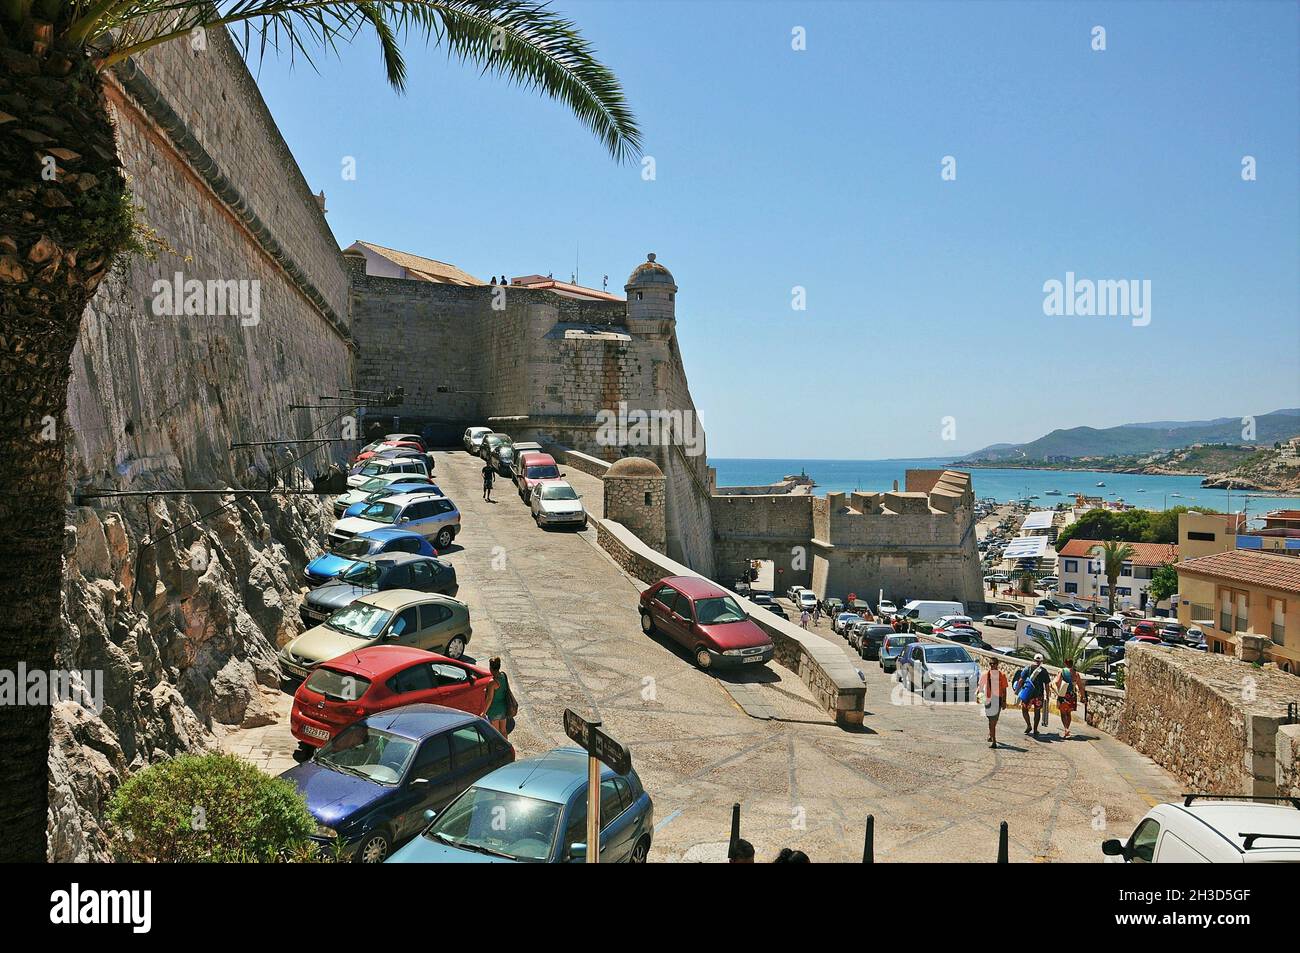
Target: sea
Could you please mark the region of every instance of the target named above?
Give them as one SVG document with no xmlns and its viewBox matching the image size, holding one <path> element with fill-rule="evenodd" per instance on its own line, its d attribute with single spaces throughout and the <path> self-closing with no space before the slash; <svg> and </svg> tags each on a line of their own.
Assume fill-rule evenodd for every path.
<svg viewBox="0 0 1300 953">
<path fill-rule="evenodd" d="M 1300 508 L 1300 497 L 1204 488 L 1200 476 L 1165 476 L 1094 471 L 1043 470 L 1010 468 L 964 468 L 971 474 L 976 498 L 991 498 L 1001 502 L 1030 499 L 1034 506 L 1049 509 L 1061 502 L 1071 502 L 1076 492 L 1130 504 L 1139 508 L 1159 510 L 1180 505 L 1205 507 L 1224 512 L 1245 512 L 1248 518 L 1281 508 Z M 718 486 L 761 485 L 777 482 L 788 475 L 805 473 L 817 483 L 815 492 L 823 496 L 826 492 L 879 491 L 892 489 L 894 480 L 903 489 L 907 469 L 951 467 L 951 458 L 928 458 L 865 460 L 709 458 L 709 465 L 716 467 Z M 1061 496 L 1047 494 L 1053 490 L 1060 490 Z"/>
</svg>

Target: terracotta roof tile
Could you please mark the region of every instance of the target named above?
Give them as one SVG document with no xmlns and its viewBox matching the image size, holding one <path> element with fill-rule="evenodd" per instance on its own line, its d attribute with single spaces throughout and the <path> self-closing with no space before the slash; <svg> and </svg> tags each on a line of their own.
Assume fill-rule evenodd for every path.
<svg viewBox="0 0 1300 953">
<path fill-rule="evenodd" d="M 1174 544 L 1134 542 L 1127 544 L 1135 551 L 1131 561 L 1134 565 L 1149 566 L 1157 566 L 1178 560 L 1178 547 Z M 1083 558 L 1100 554 L 1093 551 L 1105 544 L 1102 540 L 1070 539 L 1060 551 L 1057 557 Z"/>
<path fill-rule="evenodd" d="M 1232 550 L 1225 552 L 1211 554 L 1178 563 L 1176 567 L 1179 573 L 1203 578 L 1255 585 L 1265 588 L 1293 593 L 1300 593 L 1300 557 L 1250 550 Z"/>
</svg>

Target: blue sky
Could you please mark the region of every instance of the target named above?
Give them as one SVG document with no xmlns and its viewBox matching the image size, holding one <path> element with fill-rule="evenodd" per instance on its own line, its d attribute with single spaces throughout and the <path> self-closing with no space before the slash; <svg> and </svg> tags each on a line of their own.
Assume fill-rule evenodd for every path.
<svg viewBox="0 0 1300 953">
<path fill-rule="evenodd" d="M 391 93 L 369 40 L 310 66 L 270 58 L 253 66 L 265 97 L 312 188 L 326 190 L 331 227 L 342 246 L 360 238 L 445 260 L 480 276 L 554 272 L 599 287 L 602 274 L 618 292 L 633 266 L 654 250 L 679 283 L 677 330 L 712 456 L 872 458 L 958 454 L 995 442 L 1029 440 L 1057 427 L 1257 413 L 1300 404 L 1300 5 L 1285 2 L 1212 4 L 647 2 L 558 0 L 623 81 L 657 171 L 649 182 L 638 164 L 619 166 L 564 108 L 410 43 L 407 95 Z M 1136 328 L 1127 317 L 1044 316 L 1044 281 L 1079 278 L 1151 280 L 1151 324 Z M 1106 28 L 1106 51 L 1090 49 L 1095 25 Z M 956 180 L 940 178 L 943 156 L 956 158 Z M 806 288 L 807 310 L 791 309 L 793 287 Z M 1242 181 L 1241 162 L 1255 156 L 1257 180 Z M 342 180 L 343 157 L 356 157 L 356 180 Z M 806 50 L 790 49 L 795 26 L 806 30 Z M 942 440 L 944 417 L 954 418 L 956 440 Z"/>
</svg>

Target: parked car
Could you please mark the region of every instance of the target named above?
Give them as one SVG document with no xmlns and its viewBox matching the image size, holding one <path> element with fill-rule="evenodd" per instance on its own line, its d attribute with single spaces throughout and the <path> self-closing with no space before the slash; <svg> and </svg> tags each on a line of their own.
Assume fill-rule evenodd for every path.
<svg viewBox="0 0 1300 953">
<path fill-rule="evenodd" d="M 985 641 L 978 631 L 971 627 L 954 627 L 945 630 L 940 637 L 976 648 L 984 650 L 993 650 L 992 645 Z"/>
<path fill-rule="evenodd" d="M 420 534 L 432 540 L 435 547 L 440 551 L 449 547 L 460 529 L 460 512 L 449 499 L 432 493 L 404 495 L 368 504 L 358 515 L 336 521 L 330 533 L 331 548 L 360 533 L 387 526 L 392 526 Z"/>
<path fill-rule="evenodd" d="M 416 456 L 374 456 L 347 477 L 348 487 L 357 488 L 373 477 L 385 474 L 398 474 L 428 478 L 431 472 L 427 460 L 424 455 Z"/>
<path fill-rule="evenodd" d="M 876 615 L 884 619 L 892 618 L 898 611 L 897 607 L 892 601 L 886 600 L 881 600 L 877 606 Z"/>
<path fill-rule="evenodd" d="M 925 696 L 944 700 L 972 700 L 975 696 L 980 674 L 979 664 L 963 646 L 916 642 L 908 646 L 898 660 L 901 681 L 911 692 L 920 689 Z"/>
<path fill-rule="evenodd" d="M 761 607 L 787 621 L 790 618 L 782 606 L 775 602 L 771 602 L 763 605 Z"/>
<path fill-rule="evenodd" d="M 822 605 L 823 611 L 832 618 L 844 609 L 844 605 L 843 600 L 837 597 L 829 597 L 823 600 Z"/>
<path fill-rule="evenodd" d="M 477 454 L 479 446 L 484 437 L 492 432 L 491 427 L 477 426 L 466 428 L 462 438 L 465 449 L 471 453 Z"/>
<path fill-rule="evenodd" d="M 514 760 L 514 748 L 482 717 L 436 705 L 411 705 L 368 716 L 343 730 L 308 761 L 279 775 L 296 786 L 319 825 L 317 838 L 321 844 L 339 848 L 342 858 L 369 863 L 383 862 L 395 847 L 417 834 L 424 824 L 424 812 L 441 809 L 477 780 Z"/>
<path fill-rule="evenodd" d="M 832 631 L 843 636 L 847 634 L 845 630 L 848 625 L 862 620 L 862 616 L 854 612 L 842 612 L 832 617 Z"/>
<path fill-rule="evenodd" d="M 324 623 L 307 630 L 282 648 L 278 656 L 282 671 L 291 678 L 306 679 L 317 664 L 372 645 L 399 645 L 435 651 L 453 658 L 460 658 L 472 634 L 468 605 L 447 596 L 400 589 L 376 592 L 359 598 L 329 617 Z"/>
<path fill-rule="evenodd" d="M 971 627 L 973 622 L 970 616 L 954 614 L 943 616 L 934 623 L 932 631 L 936 634 L 947 628 L 955 626 L 962 626 Z"/>
<path fill-rule="evenodd" d="M 329 583 L 361 557 L 389 553 L 404 552 L 435 557 L 436 552 L 431 543 L 422 535 L 402 529 L 382 528 L 364 532 L 337 544 L 332 551 L 328 551 L 315 558 L 307 565 L 304 575 L 309 585 L 315 586 Z"/>
<path fill-rule="evenodd" d="M 815 593 L 810 590 L 804 589 L 799 594 L 797 606 L 800 610 L 805 610 L 811 613 L 818 606 L 819 601 Z"/>
<path fill-rule="evenodd" d="M 481 778 L 430 821 L 425 831 L 391 857 L 392 863 L 582 862 L 587 855 L 587 812 L 588 754 L 578 748 L 564 748 L 505 766 Z M 634 769 L 622 775 L 600 762 L 600 824 L 599 859 L 601 863 L 644 863 L 651 847 L 654 830 L 653 803 Z"/>
<path fill-rule="evenodd" d="M 878 660 L 882 671 L 889 673 L 896 672 L 898 658 L 902 653 L 906 646 L 918 641 L 918 637 L 914 635 L 895 633 L 887 634 L 881 645 L 878 656 Z"/>
<path fill-rule="evenodd" d="M 1086 632 L 1092 625 L 1092 619 L 1087 615 L 1073 613 L 1057 616 L 1053 621 L 1053 625 L 1063 625 L 1080 629 Z"/>
<path fill-rule="evenodd" d="M 555 460 L 548 454 L 537 452 L 528 452 L 519 457 L 519 472 L 516 478 L 516 484 L 520 497 L 525 503 L 530 504 L 533 490 L 542 483 L 548 481 L 558 481 L 566 475 L 560 470 Z"/>
<path fill-rule="evenodd" d="M 688 650 L 699 668 L 704 670 L 748 664 L 766 664 L 775 653 L 772 640 L 763 629 L 753 622 L 730 594 L 710 581 L 696 576 L 674 576 L 664 578 L 651 585 L 641 594 L 639 604 L 642 630 L 647 634 L 662 633 Z"/>
<path fill-rule="evenodd" d="M 1159 634 L 1163 641 L 1174 644 L 1183 644 L 1186 639 L 1186 628 L 1181 624 L 1175 621 L 1167 621 L 1159 629 Z"/>
<path fill-rule="evenodd" d="M 1021 616 L 1018 612 L 1003 611 L 993 615 L 987 615 L 983 617 L 983 624 L 988 626 L 1014 629 Z"/>
<path fill-rule="evenodd" d="M 391 433 L 384 436 L 386 442 L 396 443 L 401 442 L 414 444 L 422 451 L 427 451 L 428 447 L 427 442 L 423 436 L 419 434 L 409 433 Z"/>
<path fill-rule="evenodd" d="M 486 462 L 490 462 L 492 453 L 502 446 L 512 446 L 513 442 L 509 435 L 501 433 L 494 432 L 486 435 L 480 439 L 477 454 Z"/>
<path fill-rule="evenodd" d="M 786 598 L 798 607 L 799 601 L 799 594 L 804 591 L 804 587 L 799 585 L 793 585 L 788 588 Z"/>
<path fill-rule="evenodd" d="M 543 482 L 537 486 L 531 495 L 530 510 L 537 525 L 542 528 L 550 526 L 572 526 L 584 531 L 588 524 L 588 517 L 580 497 L 571 485 L 564 481 L 556 480 Z"/>
<path fill-rule="evenodd" d="M 309 591 L 300 606 L 300 616 L 308 627 L 319 625 L 335 612 L 361 597 L 373 592 L 394 589 L 407 589 L 456 597 L 458 586 L 455 569 L 450 565 L 433 557 L 403 553 L 361 557 L 333 581 Z"/>
<path fill-rule="evenodd" d="M 1010 582 L 1010 578 L 1006 573 L 998 572 L 989 574 L 984 577 L 984 581 L 986 585 L 993 584 L 1005 584 Z"/>
<path fill-rule="evenodd" d="M 924 600 L 912 600 L 905 605 L 901 612 L 893 613 L 916 623 L 933 623 L 948 615 L 964 615 L 966 609 L 962 603 L 954 601 Z"/>
<path fill-rule="evenodd" d="M 492 450 L 489 458 L 489 462 L 500 476 L 513 478 L 513 464 L 515 459 L 516 451 L 513 445 L 502 443 Z"/>
<path fill-rule="evenodd" d="M 1129 630 L 1131 637 L 1142 637 L 1144 640 L 1153 639 L 1157 642 L 1161 641 L 1160 631 L 1155 622 L 1148 620 L 1141 620 L 1132 624 Z"/>
<path fill-rule="evenodd" d="M 405 495 L 413 493 L 423 493 L 444 496 L 441 490 L 434 484 L 426 482 L 406 482 L 398 481 L 390 484 L 385 488 L 369 494 L 361 501 L 350 504 L 338 518 L 341 519 L 353 516 L 358 516 L 369 504 L 392 497 Z"/>
<path fill-rule="evenodd" d="M 1206 795 L 1189 795 L 1180 803 L 1163 803 L 1151 808 L 1126 840 L 1108 839 L 1101 844 L 1102 853 L 1117 863 L 1300 863 L 1300 807 L 1294 798 Z"/>
<path fill-rule="evenodd" d="M 358 719 L 410 704 L 435 704 L 482 716 L 487 708 L 487 689 L 493 678 L 488 670 L 419 649 L 396 646 L 373 646 L 319 664 L 295 692 L 290 725 L 293 736 L 300 742 L 300 750 L 320 747 Z"/>
<path fill-rule="evenodd" d="M 520 458 L 523 454 L 533 452 L 543 452 L 543 448 L 540 443 L 527 441 L 521 442 L 516 441 L 513 445 L 513 460 L 511 466 L 509 475 L 513 481 L 519 476 Z"/>
<path fill-rule="evenodd" d="M 427 476 L 402 472 L 394 472 L 379 475 L 369 478 L 333 500 L 333 510 L 336 519 L 341 518 L 347 509 L 357 503 L 365 501 L 375 494 L 384 491 L 393 486 L 404 486 L 421 485 L 427 488 L 434 487 Z"/>
<path fill-rule="evenodd" d="M 882 645 L 886 637 L 893 634 L 892 627 L 884 624 L 860 622 L 853 626 L 850 638 L 850 642 L 858 651 L 860 658 L 868 660 L 879 659 Z"/>
</svg>

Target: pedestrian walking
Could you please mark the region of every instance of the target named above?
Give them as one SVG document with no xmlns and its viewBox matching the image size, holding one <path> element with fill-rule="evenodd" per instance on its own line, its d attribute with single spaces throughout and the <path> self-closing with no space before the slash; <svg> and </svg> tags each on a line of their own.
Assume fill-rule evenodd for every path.
<svg viewBox="0 0 1300 953">
<path fill-rule="evenodd" d="M 806 608 L 802 610 L 800 618 L 800 624 L 802 628 L 807 629 L 811 616 Z"/>
<path fill-rule="evenodd" d="M 1050 679 L 1049 674 L 1043 664 L 1043 656 L 1036 653 L 1032 664 L 1020 669 L 1012 686 L 1020 702 L 1026 727 L 1024 734 L 1037 737 L 1040 723 L 1046 724 L 1046 708 Z"/>
<path fill-rule="evenodd" d="M 814 625 L 819 624 L 822 616 L 822 608 L 820 602 L 814 607 L 813 614 L 813 621 Z"/>
<path fill-rule="evenodd" d="M 489 502 L 494 502 L 491 498 L 491 494 L 495 479 L 495 471 L 489 462 L 482 467 L 483 491 L 483 500 Z"/>
<path fill-rule="evenodd" d="M 1077 709 L 1084 692 L 1084 681 L 1075 669 L 1073 661 L 1067 659 L 1062 670 L 1058 675 L 1054 685 L 1063 727 L 1062 738 L 1069 738 L 1073 711 Z"/>
<path fill-rule="evenodd" d="M 484 716 L 503 737 L 507 737 L 509 733 L 509 721 L 517 711 L 517 705 L 510 688 L 508 677 L 502 669 L 501 657 L 492 657 L 489 662 L 489 669 L 493 679 L 488 686 L 486 700 L 486 712 Z"/>
<path fill-rule="evenodd" d="M 1005 707 L 1007 684 L 1007 677 L 1000 669 L 1000 661 L 996 656 L 990 659 L 990 667 L 981 674 L 978 691 L 982 694 L 984 711 L 988 724 L 988 740 L 990 748 L 997 748 L 996 730 L 1000 713 Z"/>
</svg>

